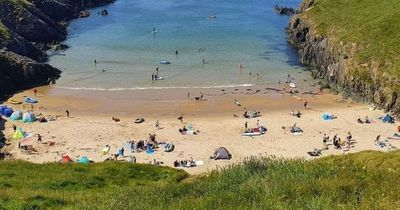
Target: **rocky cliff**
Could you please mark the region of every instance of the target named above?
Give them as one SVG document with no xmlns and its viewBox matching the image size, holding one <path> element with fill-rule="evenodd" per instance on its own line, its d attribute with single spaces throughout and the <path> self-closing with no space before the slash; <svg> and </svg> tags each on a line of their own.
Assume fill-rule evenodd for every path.
<svg viewBox="0 0 400 210">
<path fill-rule="evenodd" d="M 313 77 L 321 79 L 325 85 L 330 87 L 340 92 L 346 97 L 350 97 L 358 101 L 369 102 L 374 104 L 388 111 L 392 111 L 397 115 L 400 110 L 400 100 L 396 86 L 398 80 L 394 77 L 382 72 L 379 68 L 382 68 L 380 64 L 372 59 L 361 63 L 357 60 L 356 55 L 361 48 L 359 44 L 355 42 L 343 42 L 333 35 L 320 35 L 316 29 L 313 19 L 309 17 L 308 11 L 312 9 L 317 1 L 313 0 L 304 0 L 299 9 L 297 14 L 292 17 L 287 30 L 289 42 L 298 49 L 300 62 L 313 68 L 312 73 Z M 329 22 L 324 24 L 330 24 Z"/>
<path fill-rule="evenodd" d="M 0 98 L 13 92 L 39 85 L 43 85 L 58 78 L 61 72 L 55 68 L 43 63 L 47 60 L 47 56 L 45 52 L 51 45 L 57 44 L 61 41 L 65 40 L 67 33 L 66 28 L 68 20 L 78 17 L 79 12 L 87 8 L 114 2 L 116 0 L 0 0 L 0 50 Z"/>
</svg>

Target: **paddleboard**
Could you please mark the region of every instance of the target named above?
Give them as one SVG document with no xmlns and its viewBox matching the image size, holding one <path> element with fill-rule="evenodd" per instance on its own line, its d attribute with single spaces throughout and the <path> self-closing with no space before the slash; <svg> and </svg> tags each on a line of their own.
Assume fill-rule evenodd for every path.
<svg viewBox="0 0 400 210">
<path fill-rule="evenodd" d="M 37 103 L 39 102 L 35 99 L 33 98 L 27 97 L 23 100 L 27 103 L 32 103 L 30 104 Z"/>
<path fill-rule="evenodd" d="M 171 62 L 166 60 L 162 60 L 161 59 L 160 64 L 171 64 Z"/>
<path fill-rule="evenodd" d="M 109 150 L 110 152 L 110 147 L 104 147 L 102 150 L 102 154 L 104 155 L 108 154 Z"/>
<path fill-rule="evenodd" d="M 9 103 L 15 105 L 22 104 L 22 101 L 10 100 Z"/>
</svg>

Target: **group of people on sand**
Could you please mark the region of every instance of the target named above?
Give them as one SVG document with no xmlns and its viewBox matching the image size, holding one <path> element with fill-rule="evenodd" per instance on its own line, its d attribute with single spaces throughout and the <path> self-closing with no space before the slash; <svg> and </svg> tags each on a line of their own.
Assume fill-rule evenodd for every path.
<svg viewBox="0 0 400 210">
<path fill-rule="evenodd" d="M 194 99 L 197 101 L 203 101 L 204 99 L 204 95 L 202 91 L 201 93 L 200 91 L 199 96 L 194 96 Z M 189 92 L 188 91 L 187 98 L 190 99 L 191 93 Z"/>
<path fill-rule="evenodd" d="M 332 145 L 333 145 L 335 149 L 339 150 L 344 149 L 346 149 L 346 151 L 349 151 L 351 147 L 353 139 L 351 132 L 349 131 L 347 134 L 345 141 L 342 141 L 340 137 L 336 134 L 333 136 L 332 141 Z M 329 150 L 328 143 L 330 141 L 330 137 L 325 133 L 324 132 L 322 139 L 322 141 L 323 145 L 322 150 Z"/>
<path fill-rule="evenodd" d="M 368 124 L 372 122 L 367 115 L 364 120 L 364 121 L 359 118 L 357 120 L 358 123 L 363 124 L 365 123 Z"/>
<path fill-rule="evenodd" d="M 174 167 L 186 167 L 188 168 L 196 166 L 196 164 L 192 157 L 191 156 L 189 160 L 180 160 L 182 161 L 175 160 L 174 163 Z"/>
</svg>

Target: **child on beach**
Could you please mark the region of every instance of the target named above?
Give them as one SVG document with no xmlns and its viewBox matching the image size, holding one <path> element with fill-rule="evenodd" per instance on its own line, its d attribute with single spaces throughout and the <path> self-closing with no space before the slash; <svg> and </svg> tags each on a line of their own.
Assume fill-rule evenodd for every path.
<svg viewBox="0 0 400 210">
<path fill-rule="evenodd" d="M 180 115 L 178 118 L 178 120 L 181 122 L 179 123 L 183 123 L 183 115 Z"/>
<path fill-rule="evenodd" d="M 160 127 L 158 119 L 155 124 L 156 129 L 159 129 Z"/>
<path fill-rule="evenodd" d="M 39 143 L 37 144 L 42 143 L 42 136 L 39 134 L 37 134 L 37 141 Z"/>
</svg>

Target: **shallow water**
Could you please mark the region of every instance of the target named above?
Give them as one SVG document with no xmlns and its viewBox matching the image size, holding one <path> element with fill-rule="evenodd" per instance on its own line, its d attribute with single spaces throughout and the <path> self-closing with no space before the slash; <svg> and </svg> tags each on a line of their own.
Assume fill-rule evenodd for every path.
<svg viewBox="0 0 400 210">
<path fill-rule="evenodd" d="M 258 0 L 239 1 L 235 0 L 166 0 L 162 1 L 154 0 L 119 0 L 114 4 L 90 10 L 92 14 L 89 18 L 79 19 L 72 21 L 69 27 L 69 36 L 65 42 L 70 48 L 51 57 L 49 63 L 63 70 L 62 78 L 57 82 L 57 87 L 91 89 L 129 89 L 179 87 L 212 87 L 275 83 L 279 80 L 285 80 L 288 74 L 292 75 L 299 81 L 308 76 L 298 64 L 297 52 L 288 45 L 284 29 L 287 25 L 289 17 L 276 15 L 273 9 L 275 4 L 296 7 L 301 0 L 284 0 L 280 1 Z M 159 70 L 159 75 L 166 79 L 152 82 L 151 77 L 157 66 Z M 104 17 L 96 13 L 103 9 L 108 9 L 109 15 Z M 162 59 L 168 60 L 172 64 L 166 65 L 159 64 Z M 238 64 L 243 64 L 244 68 L 240 69 Z M 152 34 L 153 26 L 157 32 Z M 178 49 L 178 56 L 174 53 Z"/>
</svg>

